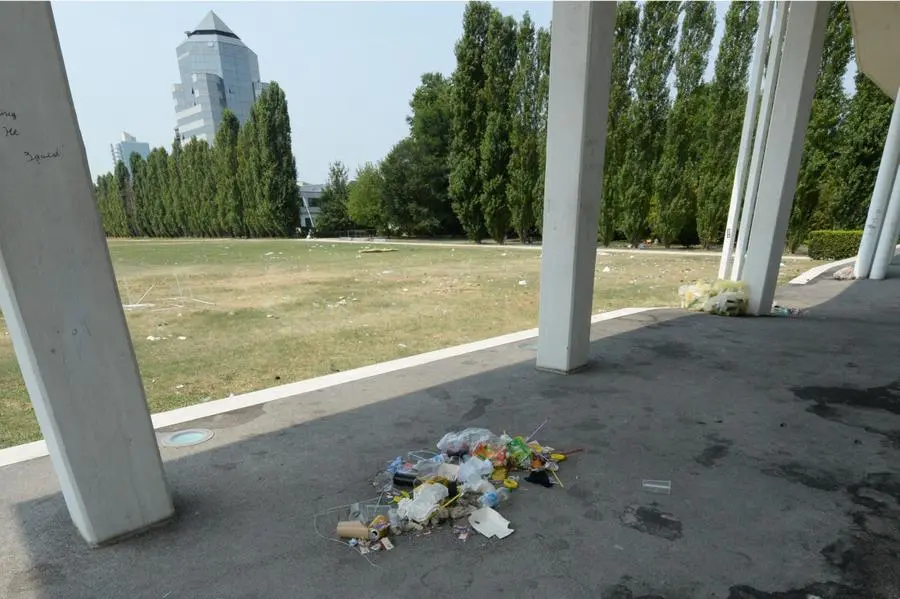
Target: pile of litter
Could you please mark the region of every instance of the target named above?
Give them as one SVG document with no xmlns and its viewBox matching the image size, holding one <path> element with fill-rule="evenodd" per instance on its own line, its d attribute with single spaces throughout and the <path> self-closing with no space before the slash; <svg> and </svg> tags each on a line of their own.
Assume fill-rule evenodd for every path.
<svg viewBox="0 0 900 599">
<path fill-rule="evenodd" d="M 712 314 L 728 316 L 739 316 L 746 315 L 748 308 L 748 300 L 745 283 L 741 282 L 719 280 L 714 283 L 699 281 L 693 284 L 681 286 L 678 290 L 682 308 L 694 311 L 706 312 Z"/>
<path fill-rule="evenodd" d="M 404 535 L 427 536 L 445 524 L 459 540 L 464 541 L 475 531 L 488 538 L 503 539 L 514 532 L 509 523 L 495 508 L 512 497 L 522 480 L 549 488 L 563 485 L 558 473 L 559 465 L 571 455 L 584 450 L 557 451 L 532 439 L 546 425 L 548 418 L 528 437 L 495 434 L 485 428 L 471 428 L 445 434 L 437 443 L 438 452 L 426 450 L 415 451 L 395 458 L 375 476 L 373 483 L 380 495 L 372 499 L 330 509 L 317 515 L 315 522 L 316 531 L 320 536 L 319 519 L 331 516 L 335 535 L 327 538 L 343 543 L 366 555 L 371 552 L 392 550 L 398 537 Z"/>
</svg>

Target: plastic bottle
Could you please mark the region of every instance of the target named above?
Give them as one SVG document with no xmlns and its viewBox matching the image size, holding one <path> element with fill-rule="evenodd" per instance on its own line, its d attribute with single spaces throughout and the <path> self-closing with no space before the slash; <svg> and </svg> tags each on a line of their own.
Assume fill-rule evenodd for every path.
<svg viewBox="0 0 900 599">
<path fill-rule="evenodd" d="M 508 500 L 509 496 L 509 490 L 502 488 L 495 491 L 490 491 L 482 494 L 479 500 L 479 504 L 483 507 L 496 507 L 500 502 Z"/>
<path fill-rule="evenodd" d="M 402 524 L 401 519 L 399 515 L 398 509 L 392 507 L 388 512 L 389 525 L 390 531 L 393 535 L 397 535 L 401 534 L 402 530 Z"/>
</svg>

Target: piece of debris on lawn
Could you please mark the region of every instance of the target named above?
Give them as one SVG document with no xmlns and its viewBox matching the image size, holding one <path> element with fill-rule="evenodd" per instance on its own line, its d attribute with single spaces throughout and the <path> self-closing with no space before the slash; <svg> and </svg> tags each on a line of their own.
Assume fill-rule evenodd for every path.
<svg viewBox="0 0 900 599">
<path fill-rule="evenodd" d="M 123 305 L 123 309 L 130 311 L 140 309 L 150 308 L 156 305 L 152 303 L 136 303 L 134 304 L 127 304 Z"/>
<path fill-rule="evenodd" d="M 671 480 L 654 480 L 644 479 L 642 482 L 642 488 L 646 491 L 658 494 L 671 495 Z"/>
<path fill-rule="evenodd" d="M 394 252 L 399 251 L 395 248 L 367 248 L 365 249 L 359 250 L 359 254 L 379 253 Z"/>
</svg>

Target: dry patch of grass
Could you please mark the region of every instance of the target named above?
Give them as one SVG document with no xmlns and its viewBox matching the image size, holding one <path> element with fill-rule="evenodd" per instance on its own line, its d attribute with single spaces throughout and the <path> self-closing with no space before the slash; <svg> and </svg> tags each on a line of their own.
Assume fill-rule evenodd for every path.
<svg viewBox="0 0 900 599">
<path fill-rule="evenodd" d="M 401 246 L 396 252 L 360 254 L 360 246 L 296 240 L 246 241 L 186 241 L 110 241 L 110 249 L 123 303 L 153 305 L 126 311 L 151 409 L 156 412 L 494 336 L 536 326 L 540 252 L 525 250 Z M 717 258 L 645 254 L 601 254 L 596 261 L 594 311 L 633 306 L 675 306 L 679 284 L 715 276 Z M 8 336 L 0 325 L 0 448 L 41 438 Z M 808 261 L 787 261 L 780 278 L 787 280 L 814 265 Z"/>
</svg>

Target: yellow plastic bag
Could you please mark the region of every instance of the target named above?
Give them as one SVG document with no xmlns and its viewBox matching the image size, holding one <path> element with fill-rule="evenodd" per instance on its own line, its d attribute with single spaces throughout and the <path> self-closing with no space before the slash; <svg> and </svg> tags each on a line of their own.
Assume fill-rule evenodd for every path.
<svg viewBox="0 0 900 599">
<path fill-rule="evenodd" d="M 679 288 L 679 294 L 682 308 L 697 311 L 702 311 L 705 304 L 712 294 L 712 287 L 708 282 L 698 281 L 689 285 L 684 285 Z"/>
</svg>

